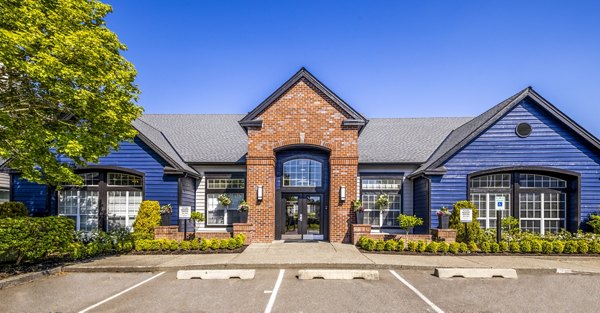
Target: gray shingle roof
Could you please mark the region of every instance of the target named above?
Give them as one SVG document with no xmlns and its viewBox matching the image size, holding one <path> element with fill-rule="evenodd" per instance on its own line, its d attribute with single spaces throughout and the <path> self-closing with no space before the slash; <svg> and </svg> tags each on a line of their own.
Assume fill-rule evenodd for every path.
<svg viewBox="0 0 600 313">
<path fill-rule="evenodd" d="M 247 135 L 237 122 L 245 116 L 238 114 L 144 114 L 141 119 L 161 131 L 171 143 L 186 163 L 227 163 L 244 162 L 247 151 Z"/>
<path fill-rule="evenodd" d="M 472 119 L 471 117 L 445 117 L 441 118 L 371 118 L 359 138 L 359 162 L 364 163 L 424 163 L 429 157 L 448 135 L 453 130 Z"/>
</svg>

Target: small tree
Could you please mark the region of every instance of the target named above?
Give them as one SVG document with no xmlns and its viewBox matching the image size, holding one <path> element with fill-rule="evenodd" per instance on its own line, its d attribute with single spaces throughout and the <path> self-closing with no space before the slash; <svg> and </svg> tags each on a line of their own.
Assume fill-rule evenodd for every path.
<svg viewBox="0 0 600 313">
<path fill-rule="evenodd" d="M 133 236 L 135 240 L 150 239 L 154 239 L 154 228 L 160 225 L 161 218 L 160 215 L 160 205 L 158 201 L 147 201 L 149 200 L 141 202 L 140 208 L 133 224 L 134 231 Z"/>
<path fill-rule="evenodd" d="M 408 235 L 410 230 L 416 226 L 420 226 L 423 225 L 423 219 L 412 215 L 407 215 L 401 214 L 397 217 L 398 223 L 399 221 L 400 228 L 406 230 L 406 234 Z"/>
<path fill-rule="evenodd" d="M 449 227 L 457 230 L 457 235 L 456 240 L 459 242 L 478 242 L 481 236 L 482 232 L 480 225 L 477 219 L 478 215 L 478 210 L 474 203 L 466 200 L 461 201 L 457 201 L 453 206 L 453 211 L 450 217 Z M 473 213 L 472 214 L 472 221 L 466 224 L 469 231 L 465 232 L 465 228 L 460 221 L 460 209 L 471 209 Z"/>
</svg>

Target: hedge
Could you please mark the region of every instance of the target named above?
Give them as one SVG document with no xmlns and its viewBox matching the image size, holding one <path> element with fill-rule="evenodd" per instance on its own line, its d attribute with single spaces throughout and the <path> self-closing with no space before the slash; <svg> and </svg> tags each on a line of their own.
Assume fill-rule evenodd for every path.
<svg viewBox="0 0 600 313">
<path fill-rule="evenodd" d="M 27 217 L 28 215 L 28 211 L 26 207 L 23 203 L 19 202 L 3 202 L 5 203 L 0 203 L 0 219 L 7 218 L 14 218 Z"/>
<path fill-rule="evenodd" d="M 226 239 L 208 239 L 204 238 L 200 240 L 196 239 L 189 241 L 182 241 L 180 242 L 176 240 L 166 239 L 143 239 L 135 241 L 135 248 L 136 252 L 149 251 L 174 252 L 179 251 L 205 251 L 210 250 L 234 250 L 243 246 L 246 238 L 244 234 L 238 234 L 232 238 Z"/>
</svg>

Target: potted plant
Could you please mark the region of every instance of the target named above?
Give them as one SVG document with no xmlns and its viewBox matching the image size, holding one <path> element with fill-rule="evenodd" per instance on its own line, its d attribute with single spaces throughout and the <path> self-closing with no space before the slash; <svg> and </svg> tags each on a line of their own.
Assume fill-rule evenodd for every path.
<svg viewBox="0 0 600 313">
<path fill-rule="evenodd" d="M 355 199 L 357 200 L 352 201 L 351 206 L 352 204 L 352 208 L 356 215 L 356 220 L 357 224 L 361 224 L 364 223 L 364 208 L 360 199 Z"/>
<path fill-rule="evenodd" d="M 192 212 L 190 217 L 194 222 L 194 227 L 196 230 L 196 223 L 199 222 L 203 222 L 205 221 L 205 217 L 203 213 L 197 211 L 193 211 L 195 212 Z"/>
<path fill-rule="evenodd" d="M 381 211 L 382 211 L 387 209 L 389 205 L 389 199 L 388 195 L 384 194 L 382 194 L 376 199 L 375 204 Z"/>
<path fill-rule="evenodd" d="M 239 205 L 238 208 L 239 215 L 240 219 L 240 223 L 245 223 L 247 222 L 248 214 L 250 207 L 249 203 L 245 200 L 242 200 Z"/>
<path fill-rule="evenodd" d="M 449 227 L 449 218 L 451 214 L 451 212 L 446 207 L 442 207 L 441 209 L 436 211 L 436 214 L 438 218 L 438 229 L 448 229 Z"/>
<path fill-rule="evenodd" d="M 225 194 L 220 194 L 218 198 L 219 203 L 225 207 L 228 207 L 231 203 L 231 198 L 229 197 Z"/>
<path fill-rule="evenodd" d="M 408 235 L 412 230 L 415 226 L 419 226 L 423 225 L 423 219 L 412 215 L 407 215 L 401 214 L 397 217 L 398 223 L 399 221 L 400 228 L 406 230 L 406 234 Z"/>
<path fill-rule="evenodd" d="M 167 204 L 162 206 L 161 206 L 159 210 L 161 218 L 161 226 L 170 226 L 171 222 L 172 208 L 171 204 Z"/>
</svg>

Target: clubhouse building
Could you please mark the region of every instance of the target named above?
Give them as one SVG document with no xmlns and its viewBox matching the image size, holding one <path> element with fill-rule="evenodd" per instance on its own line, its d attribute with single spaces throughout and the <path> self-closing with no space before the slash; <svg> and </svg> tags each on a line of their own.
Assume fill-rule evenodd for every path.
<svg viewBox="0 0 600 313">
<path fill-rule="evenodd" d="M 396 218 L 400 214 L 413 214 L 424 219 L 424 226 L 413 229 L 415 234 L 426 234 L 438 224 L 435 211 L 461 200 L 471 200 L 479 208 L 479 221 L 483 227 L 494 228 L 496 223 L 495 196 L 505 196 L 507 209 L 501 215 L 519 217 L 521 229 L 543 233 L 554 232 L 562 228 L 575 231 L 584 226 L 589 214 L 600 211 L 600 141 L 533 90 L 526 88 L 474 118 L 367 118 L 345 102 L 306 70 L 302 68 L 278 89 L 246 115 L 195 114 L 146 114 L 132 124 L 139 133 L 132 142 L 123 142 L 120 149 L 102 158 L 99 163 L 76 169 L 86 182 L 83 187 L 65 187 L 60 190 L 21 179 L 18 171 L 0 177 L 0 197 L 25 203 L 32 215 L 63 215 L 74 219 L 79 230 L 110 229 L 118 225 L 131 227 L 141 200 L 157 200 L 163 205 L 172 204 L 171 225 L 179 225 L 179 208 L 185 206 L 204 213 L 207 220 L 196 225 L 196 232 L 230 233 L 235 224 L 243 222 L 253 229 L 253 243 L 285 239 L 349 242 L 352 224 L 368 224 L 374 233 L 394 234 L 400 232 Z M 364 214 L 358 222 L 351 203 L 358 199 L 362 200 Z M 237 208 L 242 199 L 250 204 L 246 222 Z M 381 194 L 388 195 L 389 205 L 382 211 L 375 203 Z M 232 203 L 224 206 L 218 199 L 224 193 Z"/>
</svg>

